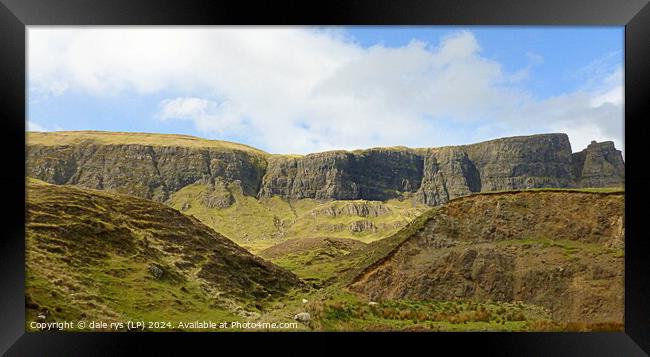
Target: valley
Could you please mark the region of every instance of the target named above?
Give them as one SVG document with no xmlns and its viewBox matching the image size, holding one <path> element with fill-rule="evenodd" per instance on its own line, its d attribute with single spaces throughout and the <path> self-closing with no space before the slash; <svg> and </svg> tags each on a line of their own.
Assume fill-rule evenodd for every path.
<svg viewBox="0 0 650 357">
<path fill-rule="evenodd" d="M 177 135 L 97 132 L 29 133 L 26 148 L 27 202 L 26 208 L 27 320 L 52 322 L 90 318 L 113 322 L 137 319 L 187 321 L 208 319 L 215 320 L 294 323 L 296 314 L 309 313 L 309 319 L 288 330 L 323 331 L 619 331 L 623 329 L 624 277 L 624 162 L 612 142 L 593 143 L 586 149 L 573 154 L 566 134 L 549 134 L 498 139 L 478 144 L 440 148 L 383 148 L 298 155 L 275 155 L 240 144 Z"/>
</svg>

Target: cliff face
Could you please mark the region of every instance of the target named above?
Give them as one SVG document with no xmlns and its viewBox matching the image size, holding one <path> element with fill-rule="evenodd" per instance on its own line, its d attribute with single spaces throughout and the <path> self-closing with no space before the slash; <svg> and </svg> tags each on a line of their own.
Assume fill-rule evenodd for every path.
<svg viewBox="0 0 650 357">
<path fill-rule="evenodd" d="M 571 186 L 573 179 L 571 169 L 571 148 L 567 134 L 549 134 L 524 137 L 515 137 L 499 139 L 463 147 L 469 158 L 477 168 L 481 181 L 481 191 L 488 191 L 548 187 L 566 187 Z"/>
<path fill-rule="evenodd" d="M 438 205 L 457 197 L 462 196 L 481 191 L 482 182 L 481 184 L 480 174 L 475 165 L 469 158 L 466 152 L 460 148 L 452 147 L 435 150 L 431 150 L 424 158 L 424 170 L 422 182 L 415 198 L 420 202 L 430 205 Z"/>
<path fill-rule="evenodd" d="M 414 193 L 417 201 L 431 205 L 437 205 L 474 192 L 549 187 L 563 188 L 570 187 L 597 187 L 623 185 L 623 160 L 614 161 L 617 151 L 620 158 L 620 151 L 614 149 L 600 150 L 586 149 L 588 159 L 576 164 L 567 134 L 545 134 L 531 136 L 504 138 L 471 145 L 419 150 L 405 148 L 375 149 L 356 152 L 332 152 L 289 158 L 278 157 L 270 160 L 261 187 L 260 196 L 278 195 L 289 198 L 346 199 L 385 200 L 400 196 L 404 193 Z M 585 168 L 576 172 L 576 166 Z"/>
<path fill-rule="evenodd" d="M 100 145 L 93 143 L 82 143 L 75 145 L 29 145 L 26 152 L 27 162 L 26 175 L 51 183 L 77 185 L 89 188 L 102 189 L 111 189 L 124 193 L 159 201 L 166 201 L 170 194 L 188 185 L 200 180 L 212 182 L 219 181 L 230 183 L 238 182 L 247 195 L 256 195 L 266 164 L 263 158 L 247 152 L 212 148 L 168 147 L 131 144 L 127 145 Z"/>
<path fill-rule="evenodd" d="M 624 185 L 624 163 L 621 151 L 616 149 L 613 142 L 609 141 L 598 143 L 593 140 L 588 147 L 580 152 L 573 154 L 572 158 L 573 166 L 573 173 L 577 180 L 576 184 L 580 187 L 595 187 L 618 186 Z"/>
<path fill-rule="evenodd" d="M 184 137 L 181 146 L 175 137 L 162 136 L 155 145 L 150 145 L 152 134 L 131 134 L 129 141 L 115 139 L 120 133 L 92 134 L 92 140 L 86 139 L 87 133 L 76 134 L 77 138 L 71 142 L 69 133 L 28 134 L 35 140 L 28 139 L 26 175 L 52 183 L 78 185 L 91 188 L 110 189 L 164 202 L 176 191 L 198 181 L 205 181 L 218 188 L 233 183 L 238 184 L 245 195 L 261 197 L 279 196 L 285 199 L 354 200 L 384 200 L 411 195 L 419 202 L 434 206 L 473 192 L 548 187 L 588 187 L 621 186 L 624 182 L 624 165 L 620 150 L 615 149 L 612 142 L 593 143 L 583 151 L 572 154 L 567 134 L 548 134 L 498 139 L 471 145 L 428 149 L 380 148 L 350 152 L 336 151 L 299 156 L 274 156 L 230 143 L 215 147 L 214 141 L 201 141 Z M 231 198 L 219 196 L 217 205 L 227 205 Z M 111 135 L 111 142 L 98 140 L 102 135 Z M 138 135 L 147 135 L 140 144 Z M 49 141 L 45 143 L 41 136 L 47 136 Z"/>
<path fill-rule="evenodd" d="M 415 192 L 419 187 L 423 173 L 423 159 L 413 151 L 408 149 L 371 149 L 356 153 L 338 151 L 307 155 L 299 158 L 271 158 L 261 186 L 260 196 L 279 195 L 286 198 L 296 199 L 305 198 L 347 200 L 353 199 L 382 200 L 398 197 L 403 192 Z"/>
<path fill-rule="evenodd" d="M 305 157 L 295 158 L 273 157 L 269 159 L 266 173 L 263 179 L 259 196 L 269 197 L 276 195 L 289 199 L 313 198 L 318 199 L 353 199 L 359 196 L 359 188 L 350 176 L 350 169 L 353 165 L 354 156 L 346 152 L 328 152 L 326 153 L 312 154 Z"/>
</svg>

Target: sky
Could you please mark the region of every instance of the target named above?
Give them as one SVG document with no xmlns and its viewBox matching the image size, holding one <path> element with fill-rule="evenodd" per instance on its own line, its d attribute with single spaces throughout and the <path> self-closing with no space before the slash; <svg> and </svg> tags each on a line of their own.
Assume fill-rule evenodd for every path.
<svg viewBox="0 0 650 357">
<path fill-rule="evenodd" d="M 271 153 L 307 153 L 338 149 L 349 150 L 385 146 L 434 147 L 466 144 L 508 136 L 561 132 L 569 135 L 573 152 L 582 150 L 592 141 L 612 140 L 620 151 L 624 149 L 623 89 L 624 27 L 475 27 L 409 26 L 295 27 L 50 27 L 29 26 L 28 31 L 28 79 L 27 128 L 34 131 L 95 130 L 184 134 L 248 144 Z"/>
</svg>

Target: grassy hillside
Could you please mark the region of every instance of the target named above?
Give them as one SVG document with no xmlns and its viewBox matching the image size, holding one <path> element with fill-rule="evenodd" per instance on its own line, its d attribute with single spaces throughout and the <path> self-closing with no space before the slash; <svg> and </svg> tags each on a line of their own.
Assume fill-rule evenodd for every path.
<svg viewBox="0 0 650 357">
<path fill-rule="evenodd" d="M 586 188 L 533 188 L 521 190 L 512 190 L 490 191 L 480 192 L 475 194 L 490 195 L 494 195 L 510 193 L 538 192 L 566 192 L 589 193 L 616 194 L 620 194 L 624 193 L 624 187 L 588 187 Z"/>
<path fill-rule="evenodd" d="M 187 215 L 194 216 L 208 226 L 219 230 L 219 232 L 251 251 L 258 251 L 283 241 L 281 235 L 285 226 L 289 225 L 297 216 L 319 205 L 318 201 L 306 199 L 294 202 L 285 201 L 278 197 L 258 200 L 254 197 L 245 195 L 236 187 L 230 185 L 226 188 L 234 201 L 226 208 L 216 207 L 210 207 L 205 204 L 205 198 L 210 192 L 210 186 L 203 184 L 197 183 L 185 187 L 171 196 L 167 204 Z"/>
<path fill-rule="evenodd" d="M 367 243 L 387 237 L 395 233 L 428 208 L 423 205 L 414 204 L 410 201 L 391 200 L 386 202 L 356 200 L 352 201 L 336 201 L 324 203 L 297 217 L 292 224 L 286 230 L 285 236 L 292 237 L 326 237 L 349 238 L 358 240 Z"/>
<path fill-rule="evenodd" d="M 436 207 L 428 210 L 408 223 L 395 233 L 386 238 L 373 241 L 369 244 L 365 244 L 355 239 L 335 238 L 296 238 L 278 244 L 259 252 L 260 256 L 268 259 L 274 263 L 290 270 L 315 287 L 320 288 L 326 287 L 331 291 L 337 291 L 343 289 L 358 275 L 371 266 L 384 258 L 413 234 L 421 229 L 438 210 Z"/>
<path fill-rule="evenodd" d="M 245 145 L 232 142 L 216 140 L 210 140 L 187 135 L 126 132 L 90 131 L 58 131 L 56 132 L 28 132 L 26 135 L 28 145 L 58 146 L 65 145 L 73 145 L 90 142 L 99 145 L 139 145 L 202 148 L 215 148 L 227 150 L 239 150 L 264 156 L 268 156 L 269 154 L 261 150 Z"/>
<path fill-rule="evenodd" d="M 254 256 L 194 218 L 158 203 L 109 192 L 50 185 L 37 180 L 28 180 L 26 243 L 26 293 L 27 321 L 38 320 L 37 315 L 46 315 L 45 321 L 103 320 L 188 321 L 200 320 L 229 321 L 290 322 L 295 314 L 308 311 L 312 319 L 289 330 L 314 331 L 609 331 L 622 329 L 622 322 L 608 317 L 618 316 L 623 302 L 616 297 L 622 293 L 622 227 L 619 222 L 623 194 L 617 192 L 533 191 L 480 194 L 457 199 L 445 205 L 429 209 L 386 238 L 364 243 L 361 238 L 311 237 L 292 238 L 288 232 L 303 220 L 310 222 L 301 228 L 353 218 L 378 223 L 390 217 L 402 217 L 414 209 L 408 201 L 380 202 L 352 201 L 323 203 L 303 200 L 291 203 L 275 198 L 259 201 L 229 188 L 236 200 L 229 207 L 205 212 L 204 220 L 221 212 L 212 224 L 237 232 L 237 227 L 249 234 L 269 231 L 274 245 L 259 251 L 262 257 L 296 273 L 307 285 L 288 272 Z M 173 203 L 185 207 L 185 213 L 197 208 L 205 209 L 200 196 L 205 187 L 193 185 Z M 573 321 L 570 314 L 584 314 L 594 321 Z M 514 295 L 497 295 L 511 288 Z"/>
<path fill-rule="evenodd" d="M 173 195 L 167 203 L 172 207 L 180 210 L 184 213 L 195 217 L 249 250 L 257 252 L 290 239 L 305 238 L 348 238 L 366 242 L 374 241 L 392 235 L 427 208 L 423 205 L 417 205 L 409 201 L 392 200 L 387 202 L 363 201 L 338 201 L 322 202 L 312 199 L 284 200 L 276 196 L 258 199 L 245 195 L 234 185 L 228 185 L 226 194 L 232 196 L 233 202 L 227 207 L 209 207 L 206 203 L 206 198 L 215 193 L 210 186 L 201 183 L 197 183 L 185 187 Z"/>
<path fill-rule="evenodd" d="M 444 198 L 473 191 L 456 170 L 465 157 L 448 148 L 414 149 L 400 147 L 357 150 L 350 166 L 343 165 L 349 158 L 326 153 L 303 155 L 275 155 L 244 145 L 183 135 L 82 131 L 27 134 L 27 174 L 61 186 L 30 179 L 27 183 L 26 222 L 26 321 L 152 321 L 235 320 L 288 323 L 296 313 L 309 312 L 312 320 L 293 328 L 297 330 L 351 331 L 424 330 L 442 331 L 621 330 L 623 326 L 624 218 L 624 191 L 616 187 L 568 189 L 552 188 L 482 192 L 456 199 L 435 208 L 416 203 L 418 185 Z M 509 138 L 472 146 L 473 154 L 491 166 L 487 187 L 562 186 L 564 181 L 553 181 L 554 170 L 539 174 L 536 165 L 546 161 L 539 144 L 525 146 L 526 138 Z M 362 197 L 386 201 L 287 199 L 281 197 Z M 529 163 L 510 172 L 508 167 L 522 149 Z M 418 165 L 425 165 L 433 175 L 427 187 Z M 514 147 L 490 145 L 513 140 L 523 145 Z M 530 169 L 528 178 L 513 173 Z"/>
<path fill-rule="evenodd" d="M 357 240 L 341 238 L 327 238 L 317 237 L 315 238 L 301 238 L 293 239 L 280 243 L 262 251 L 258 254 L 263 257 L 282 267 L 292 271 L 307 282 L 313 283 L 314 286 L 318 287 L 335 282 L 340 269 L 340 265 L 344 258 L 367 245 Z"/>
<path fill-rule="evenodd" d="M 238 316 L 255 316 L 264 304 L 300 286 L 298 278 L 291 273 L 251 254 L 198 221 L 162 204 L 130 196 L 119 195 L 108 192 L 45 184 L 37 180 L 28 180 L 27 185 L 26 222 L 26 287 L 27 321 L 35 321 L 38 314 L 46 315 L 47 321 L 81 320 L 125 321 L 129 320 L 164 321 L 184 321 L 196 319 L 231 320 Z"/>
<path fill-rule="evenodd" d="M 321 241 L 295 247 L 299 242 L 288 242 L 260 253 L 308 278 L 310 274 L 330 283 L 321 285 L 307 296 L 309 302 L 303 307 L 315 317 L 310 325 L 314 330 L 345 331 L 621 331 L 623 327 L 623 194 L 619 189 L 588 190 L 532 190 L 479 194 L 458 199 L 427 211 L 390 237 L 338 254 L 333 249 L 324 260 L 322 255 L 329 247 Z M 294 260 L 283 261 L 282 250 L 299 251 Z M 304 264 L 312 261 L 304 258 L 313 258 L 314 270 Z"/>
</svg>

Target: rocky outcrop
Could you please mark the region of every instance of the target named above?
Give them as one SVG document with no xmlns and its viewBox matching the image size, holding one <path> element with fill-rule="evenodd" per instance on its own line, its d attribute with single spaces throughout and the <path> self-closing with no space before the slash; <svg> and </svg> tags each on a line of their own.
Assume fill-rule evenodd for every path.
<svg viewBox="0 0 650 357">
<path fill-rule="evenodd" d="M 378 217 L 391 214 L 393 211 L 390 206 L 380 203 L 368 201 L 350 201 L 340 205 L 330 205 L 310 211 L 309 216 L 324 216 L 329 217 L 348 216 L 371 217 Z"/>
<path fill-rule="evenodd" d="M 416 196 L 419 202 L 434 206 L 444 203 L 454 198 L 481 191 L 481 187 L 480 174 L 473 162 L 470 160 L 465 151 L 457 147 L 450 147 L 436 150 L 432 150 L 424 157 L 424 172 L 422 181 Z"/>
<path fill-rule="evenodd" d="M 617 150 L 612 141 L 607 141 L 599 143 L 593 140 L 589 146 L 580 152 L 574 153 L 572 157 L 573 169 L 573 173 L 576 178 L 576 185 L 580 187 L 594 187 L 623 186 L 624 182 L 625 172 L 624 163 L 621 151 Z"/>
<path fill-rule="evenodd" d="M 260 197 L 280 196 L 287 199 L 300 199 L 304 198 L 325 199 L 356 199 L 360 194 L 359 187 L 350 176 L 354 162 L 354 155 L 343 151 L 312 154 L 302 157 L 273 157 L 269 158 L 266 174 L 264 175 L 261 186 Z"/>
<path fill-rule="evenodd" d="M 564 134 L 546 134 L 539 135 L 503 138 L 462 147 L 474 164 L 480 176 L 481 191 L 492 191 L 518 189 L 548 187 L 562 188 L 571 186 L 573 182 L 571 160 L 571 148 L 568 136 Z"/>
<path fill-rule="evenodd" d="M 265 197 L 276 195 L 293 199 L 304 198 L 350 200 L 386 200 L 413 193 L 417 201 L 431 205 L 439 205 L 455 198 L 477 192 L 539 188 L 554 188 L 619 186 L 623 184 L 622 172 L 624 165 L 618 150 L 612 149 L 587 149 L 588 155 L 580 162 L 580 153 L 573 155 L 567 134 L 543 134 L 539 135 L 504 138 L 470 145 L 428 149 L 389 148 L 350 152 L 341 151 L 307 155 L 303 157 L 278 157 L 270 159 L 267 171 L 263 179 L 259 195 Z M 592 145 L 609 148 L 609 143 Z M 585 168 L 576 171 L 576 166 Z"/>
<path fill-rule="evenodd" d="M 410 196 L 419 202 L 434 206 L 445 203 L 454 198 L 478 192 L 547 187 L 589 187 L 622 186 L 624 182 L 624 165 L 621 153 L 612 142 L 593 143 L 586 149 L 573 155 L 567 134 L 548 134 L 503 138 L 471 145 L 426 149 L 413 149 L 402 147 L 348 151 L 333 151 L 302 156 L 268 155 L 240 145 L 213 147 L 195 139 L 189 147 L 162 141 L 156 145 L 136 144 L 137 135 L 144 135 L 150 143 L 154 134 L 130 134 L 130 141 L 119 144 L 120 133 L 104 134 L 93 132 L 93 140 L 84 140 L 86 133 L 75 133 L 77 140 L 57 143 L 56 136 L 74 135 L 69 133 L 48 133 L 48 145 L 38 140 L 31 144 L 28 137 L 26 175 L 57 184 L 70 184 L 99 189 L 110 189 L 159 201 L 166 201 L 171 194 L 186 186 L 202 180 L 218 186 L 234 184 L 239 185 L 245 195 L 261 197 L 279 196 L 285 199 L 352 200 L 386 200 Z M 212 207 L 228 207 L 233 201 L 224 190 L 219 190 L 205 203 Z M 110 143 L 98 141 L 101 135 L 110 135 Z"/>
<path fill-rule="evenodd" d="M 203 193 L 201 197 L 201 202 L 205 207 L 210 208 L 228 208 L 233 204 L 235 200 L 232 194 L 229 190 L 226 184 L 219 179 L 218 179 L 213 183 L 208 184 L 207 189 Z"/>
<path fill-rule="evenodd" d="M 353 222 L 349 224 L 348 228 L 351 232 L 355 232 L 376 231 L 377 227 L 371 221 L 365 220 L 359 220 Z"/>
<path fill-rule="evenodd" d="M 277 195 L 290 199 L 299 199 L 303 198 L 349 200 L 357 199 L 374 200 L 383 200 L 398 197 L 404 192 L 416 192 L 422 179 L 423 169 L 423 161 L 421 156 L 411 149 L 404 148 L 388 149 L 379 148 L 355 152 L 336 151 L 307 155 L 303 157 L 283 157 L 271 158 L 261 186 L 260 197 L 266 197 Z"/>
<path fill-rule="evenodd" d="M 173 193 L 186 186 L 201 180 L 240 184 L 245 194 L 256 195 L 265 169 L 266 161 L 260 156 L 242 151 L 211 148 L 196 148 L 172 146 L 124 145 L 100 145 L 93 143 L 81 143 L 76 145 L 28 145 L 26 151 L 26 175 L 51 183 L 76 185 L 96 189 L 108 189 L 158 201 L 165 201 Z"/>
</svg>

